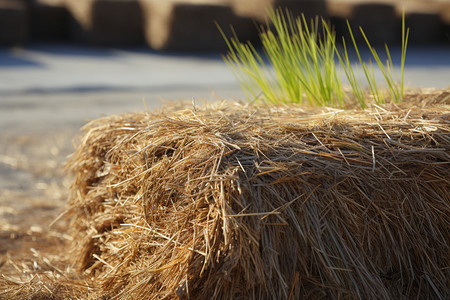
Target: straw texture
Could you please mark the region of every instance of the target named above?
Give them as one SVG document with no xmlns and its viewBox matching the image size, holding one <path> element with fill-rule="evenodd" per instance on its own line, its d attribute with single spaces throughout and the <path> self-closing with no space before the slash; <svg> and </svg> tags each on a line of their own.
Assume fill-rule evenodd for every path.
<svg viewBox="0 0 450 300">
<path fill-rule="evenodd" d="M 363 110 L 310 109 L 298 106 L 256 106 L 230 101 L 201 106 L 188 105 L 164 108 L 157 112 L 141 112 L 115 115 L 93 121 L 86 125 L 76 151 L 66 164 L 74 177 L 64 223 L 67 228 L 67 249 L 36 252 L 35 262 L 8 262 L 18 273 L 0 275 L 0 299 L 337 299 L 449 299 L 450 257 L 450 195 L 450 89 L 409 94 L 404 104 L 376 106 Z"/>
<path fill-rule="evenodd" d="M 415 95 L 404 105 L 373 107 L 364 111 L 324 109 L 312 111 L 296 106 L 253 106 L 235 102 L 225 102 L 205 107 L 188 106 L 184 109 L 166 109 L 156 113 L 145 112 L 116 115 L 93 121 L 84 128 L 85 134 L 78 148 L 67 164 L 75 176 L 69 210 L 76 262 L 85 275 L 93 278 L 95 295 L 123 299 L 162 299 L 169 298 L 196 299 L 408 299 L 412 298 L 449 299 L 449 286 L 450 162 L 449 90 L 423 96 Z"/>
</svg>

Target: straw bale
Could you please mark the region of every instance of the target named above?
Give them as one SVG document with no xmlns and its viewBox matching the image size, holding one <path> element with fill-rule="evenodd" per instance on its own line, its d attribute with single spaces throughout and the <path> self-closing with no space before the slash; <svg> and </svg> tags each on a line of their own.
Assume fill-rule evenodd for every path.
<svg viewBox="0 0 450 300">
<path fill-rule="evenodd" d="M 385 1 L 368 2 L 358 1 L 335 0 L 327 3 L 327 8 L 331 16 L 333 16 L 333 23 L 336 27 L 336 31 L 343 35 L 347 40 L 351 40 L 347 26 L 347 20 L 350 22 L 353 32 L 359 32 L 359 26 L 363 29 L 369 40 L 373 44 L 386 44 L 398 43 L 401 30 L 401 13 L 403 6 L 398 7 L 395 2 Z M 354 35 L 358 43 L 365 43 L 364 38 L 358 35 Z"/>
<path fill-rule="evenodd" d="M 30 38 L 34 40 L 64 40 L 68 39 L 69 25 L 69 14 L 65 4 L 66 0 L 32 0 L 30 3 L 30 7 L 29 20 L 30 24 L 29 28 L 30 32 Z"/>
<path fill-rule="evenodd" d="M 120 299 L 158 299 L 169 298 L 196 299 L 355 299 L 444 299 L 449 297 L 450 187 L 450 90 L 414 96 L 404 105 L 375 106 L 367 110 L 305 109 L 298 106 L 254 106 L 232 101 L 207 106 L 116 115 L 93 121 L 85 126 L 83 139 L 67 166 L 75 175 L 68 212 L 71 217 L 70 231 L 74 238 L 73 255 L 78 267 L 93 283 L 94 297 L 116 297 Z"/>
<path fill-rule="evenodd" d="M 243 40 L 254 40 L 258 32 L 257 28 L 251 19 L 236 15 L 229 4 L 226 0 L 149 0 L 140 2 L 145 16 L 145 34 L 146 40 L 149 46 L 156 50 L 179 51 L 209 51 L 224 50 L 228 48 L 218 29 L 219 25 L 229 37 L 232 33 L 230 26 L 236 30 L 236 34 Z"/>
<path fill-rule="evenodd" d="M 143 27 L 144 25 L 143 14 L 140 1 L 136 0 L 66 0 L 66 6 L 71 15 L 70 26 L 71 34 L 73 38 L 79 41 L 97 45 L 107 46 L 126 45 L 139 45 L 144 43 L 144 32 Z"/>
<path fill-rule="evenodd" d="M 17 0 L 0 0 L 0 45 L 11 45 L 22 44 L 26 42 L 28 38 L 27 6 L 25 1 Z"/>
<path fill-rule="evenodd" d="M 269 9 L 287 9 L 295 15 L 293 16 L 297 16 L 304 14 L 307 19 L 313 18 L 316 16 L 327 17 L 327 8 L 326 10 L 327 2 L 324 0 L 248 0 L 244 1 L 236 0 L 231 0 L 231 3 L 235 12 L 240 15 L 253 18 L 261 22 L 266 22 L 268 18 Z"/>
</svg>

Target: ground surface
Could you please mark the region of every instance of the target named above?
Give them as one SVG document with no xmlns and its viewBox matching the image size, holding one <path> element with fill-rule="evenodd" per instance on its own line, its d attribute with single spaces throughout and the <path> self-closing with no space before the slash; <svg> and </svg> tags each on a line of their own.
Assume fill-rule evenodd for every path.
<svg viewBox="0 0 450 300">
<path fill-rule="evenodd" d="M 57 250 L 52 246 L 65 241 L 68 237 L 64 235 L 64 223 L 56 223 L 51 231 L 48 226 L 64 209 L 70 178 L 65 177 L 63 163 L 73 150 L 72 141 L 80 133 L 79 129 L 88 120 L 114 113 L 157 108 L 163 103 L 159 99 L 190 99 L 194 97 L 199 103 L 204 99 L 243 97 L 231 74 L 218 55 L 162 55 L 143 49 L 125 50 L 82 48 L 74 46 L 57 45 L 53 46 L 38 46 L 22 49 L 0 49 L 0 274 L 7 274 L 14 271 L 15 265 L 11 262 L 24 257 L 33 268 L 43 268 L 42 262 L 36 262 L 41 248 Z M 410 86 L 445 88 L 450 85 L 450 47 L 445 47 L 411 49 L 408 55 L 407 80 Z"/>
</svg>

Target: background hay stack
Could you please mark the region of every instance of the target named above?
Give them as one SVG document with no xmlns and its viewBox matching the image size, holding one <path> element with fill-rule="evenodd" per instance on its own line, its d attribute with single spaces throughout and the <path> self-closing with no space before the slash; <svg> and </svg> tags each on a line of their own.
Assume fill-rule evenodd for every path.
<svg viewBox="0 0 450 300">
<path fill-rule="evenodd" d="M 72 218 L 71 232 L 75 238 L 74 252 L 78 265 L 95 283 L 96 296 L 117 296 L 124 299 L 131 298 L 254 299 L 277 299 L 358 298 L 367 299 L 448 298 L 450 201 L 449 194 L 450 129 L 448 91 L 428 97 L 432 104 L 412 101 L 403 107 L 378 107 L 365 111 L 324 110 L 320 112 L 305 112 L 299 107 L 249 107 L 238 103 L 157 113 L 139 113 L 118 115 L 94 121 L 86 126 L 84 139 L 67 165 L 75 174 L 69 211 Z"/>
<path fill-rule="evenodd" d="M 144 22 L 141 4 L 138 0 L 75 0 L 66 2 L 67 9 L 70 11 L 71 19 L 70 25 L 71 29 L 71 34 L 75 40 L 103 46 L 110 46 L 125 45 L 129 46 L 142 44 L 144 40 Z"/>
<path fill-rule="evenodd" d="M 230 0 L 234 10 L 237 14 L 250 17 L 264 23 L 268 20 L 270 9 L 287 9 L 295 15 L 293 16 L 297 16 L 304 14 L 307 20 L 308 20 L 317 16 L 323 17 L 327 17 L 327 4 L 325 0 L 248 0 L 244 1 L 236 0 Z"/>
<path fill-rule="evenodd" d="M 11 0 L 0 0 L 0 46 L 9 45 L 22 44 L 26 42 L 28 37 L 27 16 L 27 9 L 25 1 Z"/>
<path fill-rule="evenodd" d="M 233 26 L 239 36 L 244 40 L 253 39 L 257 36 L 257 28 L 251 19 L 246 17 L 238 16 L 234 13 L 227 0 L 149 0 L 141 2 L 145 17 L 145 37 L 148 45 L 157 50 L 178 51 L 208 51 L 226 50 L 226 44 L 219 32 L 218 26 L 224 29 L 227 35 L 231 35 L 230 26 Z"/>
</svg>

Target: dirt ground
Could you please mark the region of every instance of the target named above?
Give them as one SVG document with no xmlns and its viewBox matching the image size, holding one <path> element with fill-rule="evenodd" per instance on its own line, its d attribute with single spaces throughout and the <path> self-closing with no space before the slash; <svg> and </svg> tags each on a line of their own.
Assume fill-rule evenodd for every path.
<svg viewBox="0 0 450 300">
<path fill-rule="evenodd" d="M 37 135 L 21 135 L 2 133 L 0 149 L 0 274 L 7 275 L 13 273 L 17 275 L 17 269 L 33 269 L 37 270 L 48 267 L 39 260 L 39 254 L 42 250 L 49 254 L 56 253 L 68 238 L 64 233 L 64 221 L 56 222 L 53 226 L 49 226 L 62 213 L 68 195 L 69 177 L 64 174 L 63 167 L 65 159 L 73 150 L 71 139 L 76 135 L 76 130 L 65 128 L 59 128 L 52 131 Z M 16 266 L 18 261 L 28 266 Z"/>
</svg>

